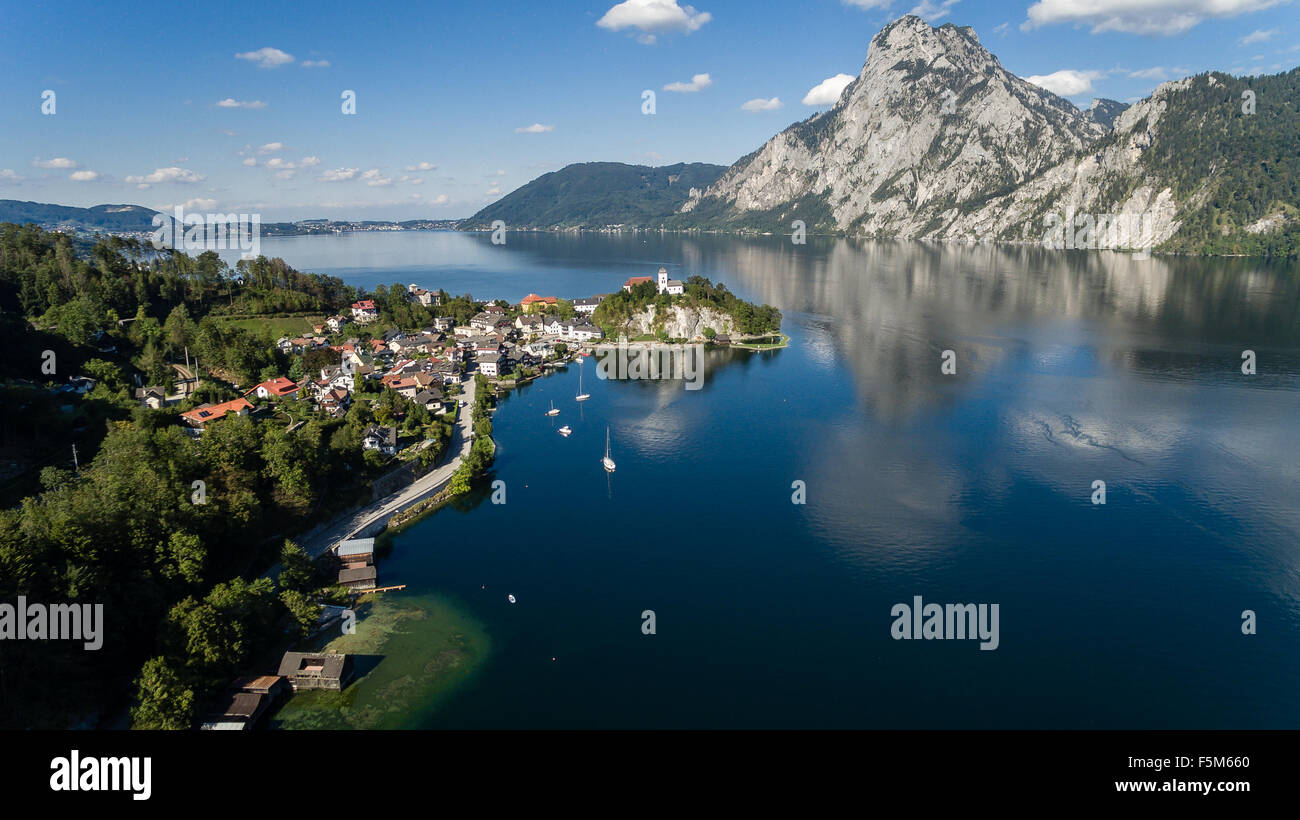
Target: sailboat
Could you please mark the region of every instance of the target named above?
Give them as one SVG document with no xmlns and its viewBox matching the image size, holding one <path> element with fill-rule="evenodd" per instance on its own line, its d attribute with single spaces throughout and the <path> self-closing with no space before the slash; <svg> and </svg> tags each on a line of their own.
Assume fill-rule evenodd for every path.
<svg viewBox="0 0 1300 820">
<path fill-rule="evenodd" d="M 610 448 L 609 430 L 607 426 L 606 445 L 604 457 L 602 459 L 602 464 L 605 470 L 610 473 L 614 472 L 616 467 L 615 463 L 611 457 Z"/>
<path fill-rule="evenodd" d="M 579 391 L 575 398 L 576 401 L 580 402 L 585 401 L 590 398 L 590 394 L 583 393 L 582 384 L 582 374 L 583 370 L 581 366 L 583 361 L 580 357 L 579 359 L 580 369 L 580 378 Z"/>
<path fill-rule="evenodd" d="M 572 432 L 572 429 L 567 425 L 566 425 L 558 429 L 559 434 L 565 437 L 569 436 Z"/>
<path fill-rule="evenodd" d="M 551 401 L 550 408 L 545 414 L 547 416 L 555 416 L 559 414 L 559 409 L 554 408 L 553 401 Z"/>
</svg>

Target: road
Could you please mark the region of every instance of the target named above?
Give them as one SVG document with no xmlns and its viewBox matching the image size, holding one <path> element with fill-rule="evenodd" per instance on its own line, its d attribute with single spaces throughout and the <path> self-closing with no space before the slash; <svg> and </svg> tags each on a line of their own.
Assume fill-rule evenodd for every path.
<svg viewBox="0 0 1300 820">
<path fill-rule="evenodd" d="M 448 451 L 456 453 L 448 461 L 401 490 L 373 503 L 345 518 L 334 522 L 322 532 L 301 542 L 300 546 L 313 559 L 340 541 L 344 540 L 440 491 L 460 466 L 463 459 L 469 452 L 472 442 L 474 396 L 476 387 L 473 379 L 468 379 L 462 385 L 463 391 L 458 399 L 467 402 L 453 431 Z"/>
</svg>

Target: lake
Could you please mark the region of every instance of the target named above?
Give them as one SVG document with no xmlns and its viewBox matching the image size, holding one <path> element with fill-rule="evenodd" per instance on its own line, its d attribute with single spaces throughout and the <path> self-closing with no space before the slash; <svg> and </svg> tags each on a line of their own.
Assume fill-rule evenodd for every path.
<svg viewBox="0 0 1300 820">
<path fill-rule="evenodd" d="M 502 247 L 480 234 L 408 232 L 263 239 L 264 254 L 362 286 L 403 283 L 514 301 L 530 292 L 572 298 L 613 291 L 631 275 L 702 275 L 782 311 L 790 348 L 765 352 L 718 351 L 709 356 L 703 390 L 685 390 L 681 381 L 601 381 L 589 360 L 582 381 L 592 400 L 576 404 L 578 367 L 538 380 L 503 401 L 494 420 L 504 505 L 480 492 L 399 534 L 379 569 L 383 582 L 409 585 L 388 600 L 413 608 L 446 607 L 491 642 L 449 692 L 435 664 L 413 663 L 422 641 L 394 642 L 355 688 L 402 692 L 395 724 L 415 728 L 685 728 L 689 727 L 1300 728 L 1300 335 L 1300 271 L 1295 263 L 1167 258 L 1015 247 L 690 236 L 510 234 Z M 895 640 L 893 610 L 917 596 L 927 603 L 999 605 L 998 648 L 982 651 L 978 640 Z M 618 471 L 608 476 L 599 464 L 608 427 Z M 380 674 L 385 665 L 412 670 L 400 688 Z M 1255 352 L 1256 373 L 1241 372 L 1246 350 Z M 952 351 L 955 374 L 941 373 L 943 351 Z M 1095 481 L 1105 481 L 1105 504 L 1093 504 Z M 641 631 L 646 610 L 654 612 L 655 635 Z"/>
</svg>

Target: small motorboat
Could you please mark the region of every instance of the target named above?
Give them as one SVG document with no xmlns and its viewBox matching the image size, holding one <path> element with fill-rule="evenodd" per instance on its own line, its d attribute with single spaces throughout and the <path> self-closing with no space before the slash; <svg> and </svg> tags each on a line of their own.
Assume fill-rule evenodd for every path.
<svg viewBox="0 0 1300 820">
<path fill-rule="evenodd" d="M 507 597 L 509 602 L 512 604 L 516 603 L 516 597 L 512 594 L 508 594 Z"/>
<path fill-rule="evenodd" d="M 572 433 L 572 430 L 569 426 L 565 425 L 558 430 L 559 434 L 566 437 Z"/>
</svg>

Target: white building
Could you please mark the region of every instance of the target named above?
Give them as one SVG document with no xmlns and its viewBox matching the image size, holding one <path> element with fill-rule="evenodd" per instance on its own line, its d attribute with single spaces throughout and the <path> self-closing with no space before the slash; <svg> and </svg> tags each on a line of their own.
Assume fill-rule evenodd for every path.
<svg viewBox="0 0 1300 820">
<path fill-rule="evenodd" d="M 678 280 L 669 279 L 668 274 L 665 268 L 661 267 L 658 271 L 658 278 L 657 287 L 660 294 L 667 292 L 671 295 L 680 295 L 684 293 L 684 283 Z"/>
</svg>

